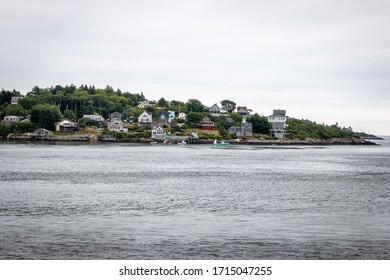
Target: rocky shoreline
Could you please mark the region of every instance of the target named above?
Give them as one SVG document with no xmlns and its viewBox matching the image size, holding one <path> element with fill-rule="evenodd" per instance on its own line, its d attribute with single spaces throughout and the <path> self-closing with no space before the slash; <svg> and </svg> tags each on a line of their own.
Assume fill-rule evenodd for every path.
<svg viewBox="0 0 390 280">
<path fill-rule="evenodd" d="M 376 143 L 360 138 L 342 138 L 320 139 L 315 139 L 309 138 L 304 140 L 296 139 L 279 139 L 275 140 L 255 139 L 246 140 L 248 139 L 237 140 L 235 139 L 229 141 L 231 145 L 252 145 L 275 146 L 309 145 L 314 146 L 341 145 L 377 145 Z M 70 138 L 60 137 L 53 137 L 52 139 L 36 140 L 32 140 L 25 137 L 11 137 L 13 138 L 3 139 L 3 141 L 12 142 L 77 142 L 100 143 L 110 142 L 113 143 L 135 143 L 146 144 L 151 143 L 154 141 L 149 138 L 116 139 L 109 139 L 103 140 L 96 137 L 79 137 L 75 138 L 69 137 Z M 197 141 L 194 145 L 199 144 L 212 144 L 215 139 L 202 139 Z"/>
<path fill-rule="evenodd" d="M 240 144 L 238 145 L 277 145 L 281 146 L 298 145 L 321 145 L 319 146 L 328 145 L 378 145 L 375 143 L 364 139 L 354 138 L 342 138 L 320 139 L 315 139 L 309 138 L 304 140 L 294 139 L 289 139 L 267 140 L 250 140 L 232 141 L 229 142 L 234 145 Z M 210 140 L 200 140 L 200 144 L 210 144 L 213 142 Z"/>
</svg>

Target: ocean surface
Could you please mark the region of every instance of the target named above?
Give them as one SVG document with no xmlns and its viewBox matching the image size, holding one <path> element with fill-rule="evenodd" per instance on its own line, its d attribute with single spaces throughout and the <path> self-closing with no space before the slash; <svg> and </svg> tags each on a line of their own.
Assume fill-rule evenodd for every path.
<svg viewBox="0 0 390 280">
<path fill-rule="evenodd" d="M 146 145 L 124 144 L 54 144 L 31 143 L 27 144 L 0 142 L 0 259 L 299 259 L 390 259 L 390 137 L 377 142 L 381 146 L 301 146 L 297 147 L 259 146 L 235 146 L 227 148 L 216 148 L 209 145 Z"/>
</svg>

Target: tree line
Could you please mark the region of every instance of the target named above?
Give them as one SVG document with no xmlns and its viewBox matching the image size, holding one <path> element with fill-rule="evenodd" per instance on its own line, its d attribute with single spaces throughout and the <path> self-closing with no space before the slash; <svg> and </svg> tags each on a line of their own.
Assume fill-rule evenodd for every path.
<svg viewBox="0 0 390 280">
<path fill-rule="evenodd" d="M 242 116 L 234 112 L 236 108 L 236 102 L 225 99 L 220 102 L 223 115 L 213 116 L 209 114 L 209 107 L 203 104 L 200 100 L 192 98 L 185 102 L 177 100 L 169 101 L 162 97 L 158 100 L 149 100 L 150 107 L 144 108 L 137 108 L 138 103 L 147 100 L 143 93 L 137 93 L 123 92 L 110 86 L 103 88 L 97 88 L 92 85 L 83 84 L 78 87 L 72 84 L 64 86 L 58 85 L 53 87 L 41 88 L 35 85 L 24 97 L 19 91 L 2 89 L 0 93 L 0 115 L 1 119 L 9 115 L 13 115 L 25 117 L 30 116 L 30 122 L 19 123 L 17 127 L 6 127 L 3 123 L 0 127 L 0 135 L 6 135 L 11 132 L 19 132 L 23 133 L 41 127 L 54 131 L 56 122 L 64 118 L 77 121 L 84 115 L 90 115 L 95 114 L 100 115 L 107 119 L 113 111 L 121 112 L 125 119 L 131 118 L 136 121 L 139 115 L 145 110 L 152 113 L 155 120 L 159 111 L 171 110 L 177 113 L 182 112 L 187 114 L 186 124 L 190 127 L 200 123 L 204 116 L 209 116 L 211 120 L 215 122 L 216 128 L 222 136 L 229 137 L 228 130 L 230 126 L 239 126 L 242 121 Z M 317 124 L 307 120 L 289 119 L 289 129 L 293 138 L 320 138 L 324 139 L 336 137 L 348 137 L 357 136 L 352 132 L 344 131 L 339 129 Z M 246 121 L 252 123 L 254 133 L 261 134 L 268 134 L 271 126 L 266 117 L 256 113 L 247 117 Z M 16 105 L 11 105 L 11 97 L 22 97 Z"/>
</svg>

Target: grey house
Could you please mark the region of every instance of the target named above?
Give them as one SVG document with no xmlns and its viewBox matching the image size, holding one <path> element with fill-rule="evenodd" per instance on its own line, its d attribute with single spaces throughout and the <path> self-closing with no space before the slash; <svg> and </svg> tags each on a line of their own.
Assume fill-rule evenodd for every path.
<svg viewBox="0 0 390 280">
<path fill-rule="evenodd" d="M 122 114 L 118 112 L 114 112 L 110 114 L 110 120 L 112 121 L 117 120 L 121 120 L 122 118 Z"/>
<path fill-rule="evenodd" d="M 163 112 L 158 112 L 157 117 L 157 121 L 158 123 L 167 124 L 169 121 L 169 113 L 165 111 L 161 111 Z"/>
<path fill-rule="evenodd" d="M 253 132 L 252 123 L 247 122 L 243 122 L 240 126 L 234 126 L 230 127 L 228 131 L 229 131 L 230 134 L 235 135 L 239 137 L 249 137 L 253 136 Z"/>
<path fill-rule="evenodd" d="M 273 114 L 269 116 L 268 116 L 267 120 L 271 123 L 272 127 L 270 130 L 270 135 L 275 137 L 278 138 L 284 138 L 288 136 L 289 135 L 288 128 L 288 116 L 286 116 L 286 110 L 282 110 L 278 109 L 277 110 L 273 110 Z"/>
</svg>

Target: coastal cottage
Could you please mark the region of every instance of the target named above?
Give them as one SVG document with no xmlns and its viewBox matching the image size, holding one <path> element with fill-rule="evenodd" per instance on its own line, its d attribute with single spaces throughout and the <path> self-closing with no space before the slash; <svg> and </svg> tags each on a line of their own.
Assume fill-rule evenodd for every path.
<svg viewBox="0 0 390 280">
<path fill-rule="evenodd" d="M 147 101 L 143 101 L 139 103 L 137 107 L 140 108 L 144 108 L 149 107 L 152 105 Z"/>
<path fill-rule="evenodd" d="M 187 116 L 184 112 L 180 112 L 178 116 L 178 119 L 186 120 Z"/>
<path fill-rule="evenodd" d="M 13 115 L 9 115 L 4 117 L 4 124 L 11 126 L 9 125 L 16 125 L 16 123 L 20 121 L 22 117 Z"/>
<path fill-rule="evenodd" d="M 229 134 L 236 135 L 237 135 L 237 134 L 240 130 L 241 129 L 240 126 L 233 126 L 228 129 Z"/>
<path fill-rule="evenodd" d="M 122 114 L 118 112 L 114 112 L 110 114 L 110 119 L 111 121 L 118 120 L 122 120 Z"/>
<path fill-rule="evenodd" d="M 237 136 L 244 137 L 249 137 L 253 136 L 253 134 L 252 123 L 248 122 L 242 122 L 241 125 L 240 130 L 237 134 Z"/>
<path fill-rule="evenodd" d="M 168 121 L 170 123 L 175 119 L 176 115 L 175 111 L 168 111 L 168 116 L 169 114 Z"/>
<path fill-rule="evenodd" d="M 72 132 L 79 131 L 80 129 L 79 123 L 75 122 L 66 119 L 62 121 L 57 123 L 56 126 L 56 131 L 65 132 Z"/>
<path fill-rule="evenodd" d="M 19 99 L 23 98 L 21 97 L 12 97 L 11 100 L 11 105 L 15 105 L 18 104 Z"/>
<path fill-rule="evenodd" d="M 278 109 L 277 110 L 273 110 L 273 114 L 272 115 L 267 117 L 268 121 L 272 126 L 270 130 L 270 135 L 277 138 L 284 138 L 288 136 L 289 134 L 287 130 L 288 124 L 287 125 L 288 120 L 288 116 L 286 116 L 286 110 L 282 110 Z"/>
<path fill-rule="evenodd" d="M 49 140 L 53 138 L 53 132 L 45 129 L 44 128 L 40 128 L 32 133 L 28 134 L 31 139 L 42 140 Z"/>
<path fill-rule="evenodd" d="M 157 117 L 157 122 L 161 124 L 167 124 L 169 121 L 169 113 L 165 111 L 160 111 L 162 112 L 158 112 Z"/>
<path fill-rule="evenodd" d="M 212 115 L 218 116 L 221 112 L 221 108 L 216 104 L 215 104 L 209 108 L 209 113 Z"/>
<path fill-rule="evenodd" d="M 158 125 L 152 125 L 151 134 L 151 139 L 159 141 L 165 140 L 167 137 L 166 133 L 163 128 L 162 126 Z"/>
<path fill-rule="evenodd" d="M 83 115 L 82 119 L 83 118 L 84 118 L 99 122 L 103 122 L 105 119 L 100 115 Z"/>
<path fill-rule="evenodd" d="M 141 127 L 149 127 L 151 125 L 152 121 L 152 113 L 149 113 L 145 111 L 138 117 L 138 126 Z"/>
<path fill-rule="evenodd" d="M 202 120 L 201 124 L 201 128 L 204 130 L 214 130 L 214 122 L 211 121 L 209 117 L 205 116 Z"/>
<path fill-rule="evenodd" d="M 249 137 L 253 136 L 253 132 L 252 123 L 246 122 L 242 122 L 240 126 L 233 126 L 229 128 L 228 132 L 233 135 L 240 137 Z"/>
<path fill-rule="evenodd" d="M 248 110 L 246 106 L 237 106 L 237 114 L 239 114 L 243 116 L 245 116 L 249 115 L 249 108 Z"/>
<path fill-rule="evenodd" d="M 114 118 L 113 120 L 107 123 L 107 129 L 110 131 L 122 132 L 126 132 L 129 130 L 123 127 L 123 123 L 121 119 Z"/>
</svg>

